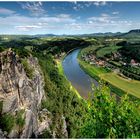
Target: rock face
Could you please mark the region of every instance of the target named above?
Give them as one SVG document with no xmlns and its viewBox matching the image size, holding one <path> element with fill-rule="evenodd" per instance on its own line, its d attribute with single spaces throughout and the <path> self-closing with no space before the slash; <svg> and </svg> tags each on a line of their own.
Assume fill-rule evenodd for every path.
<svg viewBox="0 0 140 140">
<path fill-rule="evenodd" d="M 24 108 L 25 119 L 25 123 L 22 131 L 18 137 L 25 138 L 29 138 L 34 134 L 37 138 L 38 124 L 38 111 L 40 108 L 42 98 L 43 100 L 44 94 L 44 81 L 37 59 L 30 56 L 27 60 L 28 63 L 30 67 L 34 70 L 33 73 L 33 78 L 29 79 L 23 65 L 22 64 L 20 58 L 18 58 L 14 52 L 9 49 L 8 51 L 3 51 L 5 52 L 0 53 L 0 100 L 4 102 L 3 103 L 2 114 L 7 113 L 15 114 L 15 112 L 19 111 Z M 17 131 L 13 129 L 11 132 L 7 137 L 15 137 L 17 136 L 16 132 Z"/>
<path fill-rule="evenodd" d="M 2 110 L 0 113 L 0 116 L 6 114 L 12 114 L 16 119 L 17 117 L 17 113 L 22 111 L 23 112 L 22 116 L 24 120 L 24 123 L 22 127 L 15 123 L 15 124 L 10 132 L 6 132 L 2 130 L 0 125 L 0 138 L 29 138 L 33 137 L 37 138 L 38 136 L 42 135 L 44 131 L 48 131 L 48 132 L 52 138 L 56 138 L 59 132 L 62 135 L 58 137 L 60 137 L 67 138 L 68 136 L 67 132 L 67 128 L 64 116 L 60 116 L 61 127 L 60 125 L 53 129 L 52 131 L 51 126 L 54 122 L 51 120 L 55 120 L 51 112 L 50 112 L 46 109 L 41 109 L 41 104 L 42 100 L 47 99 L 45 98 L 44 87 L 44 78 L 37 59 L 31 56 L 27 58 L 26 59 L 29 68 L 30 67 L 33 71 L 33 77 L 29 78 L 25 67 L 22 62 L 22 59 L 15 54 L 11 49 L 10 49 L 0 53 L 0 101 L 4 102 L 3 103 Z M 61 128 L 58 130 L 56 129 Z"/>
</svg>

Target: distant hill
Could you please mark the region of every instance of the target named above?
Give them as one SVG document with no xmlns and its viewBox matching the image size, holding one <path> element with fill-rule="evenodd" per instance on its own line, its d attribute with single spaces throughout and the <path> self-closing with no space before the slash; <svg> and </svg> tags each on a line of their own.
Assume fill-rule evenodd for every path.
<svg viewBox="0 0 140 140">
<path fill-rule="evenodd" d="M 92 37 L 98 36 L 96 37 L 102 36 L 100 37 L 109 36 L 114 36 L 123 34 L 120 32 L 113 33 L 111 32 L 105 32 L 107 33 L 97 33 L 87 34 L 83 34 L 69 35 L 65 35 L 67 34 L 62 35 L 48 34 L 38 34 L 33 36 L 36 37 L 64 37 L 62 36 L 67 37 L 71 36 L 70 37 L 72 36 L 81 37 L 89 37 L 87 36 Z"/>
<path fill-rule="evenodd" d="M 121 35 L 123 33 L 119 32 L 114 33 L 110 32 L 105 32 L 107 33 L 99 33 L 87 34 L 83 34 L 78 36 L 92 36 L 90 37 L 94 36 L 93 37 L 97 36 L 98 37 L 111 36 Z"/>
<path fill-rule="evenodd" d="M 34 37 L 55 37 L 59 35 L 51 34 L 36 34 L 38 35 L 34 35 Z"/>
<path fill-rule="evenodd" d="M 130 38 L 140 38 L 140 29 L 134 29 L 136 30 L 131 30 L 128 32 L 121 35 L 121 37 Z"/>
<path fill-rule="evenodd" d="M 128 32 L 124 33 L 118 32 L 114 33 L 110 32 L 103 33 L 99 32 L 100 33 L 83 34 L 70 35 L 66 34 L 59 35 L 53 34 L 44 34 L 28 35 L 0 35 L 0 38 L 5 38 L 3 39 L 9 38 L 7 39 L 11 38 L 9 39 L 25 38 L 28 37 L 26 38 L 30 38 L 34 37 L 32 38 L 36 37 L 34 38 L 38 37 L 36 38 L 41 37 L 107 37 L 105 36 L 109 37 L 114 36 L 114 37 L 118 37 L 133 38 L 140 38 L 140 29 L 133 29 L 135 30 L 131 30 Z"/>
<path fill-rule="evenodd" d="M 140 29 L 136 29 L 135 30 L 131 30 L 127 33 L 140 33 Z"/>
</svg>

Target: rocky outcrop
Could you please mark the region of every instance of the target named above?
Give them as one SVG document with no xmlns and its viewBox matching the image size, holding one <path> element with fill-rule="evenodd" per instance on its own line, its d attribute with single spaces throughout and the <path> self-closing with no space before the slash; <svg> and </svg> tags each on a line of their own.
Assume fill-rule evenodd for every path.
<svg viewBox="0 0 140 140">
<path fill-rule="evenodd" d="M 34 70 L 33 73 L 33 78 L 31 79 L 28 77 L 23 65 L 22 64 L 22 59 L 21 59 L 10 49 L 1 53 L 0 54 L 0 100 L 2 100 L 3 101 L 2 114 L 9 113 L 10 113 L 14 115 L 23 108 L 25 110 L 24 114 L 25 118 L 25 123 L 22 131 L 18 137 L 25 138 L 30 138 L 34 133 L 35 137 L 37 137 L 38 129 L 38 111 L 40 108 L 42 98 L 43 100 L 44 94 L 44 81 L 37 59 L 31 56 L 27 58 L 27 62 L 32 69 Z M 13 137 L 17 137 L 17 133 L 16 127 L 14 127 L 11 132 L 6 136 L 11 138 Z"/>
<path fill-rule="evenodd" d="M 15 120 L 15 124 L 10 132 L 6 132 L 2 130 L 0 125 L 0 138 L 29 138 L 34 137 L 36 138 L 43 134 L 43 133 L 47 131 L 53 139 L 54 138 L 59 137 L 68 138 L 67 129 L 65 118 L 63 115 L 59 117 L 60 124 L 56 124 L 55 123 L 56 127 L 52 129 L 51 125 L 52 126 L 57 118 L 54 117 L 53 114 L 46 109 L 41 109 L 41 103 L 44 98 L 45 100 L 44 85 L 44 80 L 42 72 L 38 63 L 38 59 L 31 56 L 27 57 L 29 58 L 24 58 L 24 61 L 26 61 L 28 65 L 25 67 L 23 63 L 22 64 L 23 59 L 19 57 L 10 49 L 0 53 L 0 100 L 3 104 L 1 113 L 0 115 L 3 115 L 9 113 L 13 115 L 15 119 L 17 118 L 17 114 L 22 111 L 23 115 L 22 113 L 20 122 L 23 118 L 24 122 L 24 125 L 18 124 Z M 26 71 L 27 67 L 30 67 L 27 69 L 32 69 L 33 71 L 33 76 L 29 77 L 28 71 Z"/>
<path fill-rule="evenodd" d="M 51 111 L 50 113 L 47 109 L 43 109 L 43 110 L 38 113 L 40 114 L 38 114 L 40 119 L 39 123 L 38 127 L 39 125 L 38 130 L 38 135 L 42 135 L 44 131 L 48 130 L 47 131 L 51 134 L 49 135 L 52 135 L 52 132 L 50 128 L 52 124 L 52 120 L 53 116 L 52 117 Z"/>
</svg>

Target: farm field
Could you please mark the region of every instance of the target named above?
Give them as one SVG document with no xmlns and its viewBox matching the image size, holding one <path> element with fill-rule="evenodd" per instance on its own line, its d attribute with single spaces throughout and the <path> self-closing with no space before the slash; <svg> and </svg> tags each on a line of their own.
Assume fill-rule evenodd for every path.
<svg viewBox="0 0 140 140">
<path fill-rule="evenodd" d="M 117 87 L 126 92 L 127 93 L 131 94 L 139 98 L 140 98 L 140 87 L 139 89 L 140 85 L 140 82 L 135 80 L 128 80 L 124 78 L 123 78 L 118 75 L 114 73 L 108 73 L 106 74 L 102 74 L 100 75 L 101 79 L 102 79 L 108 82 L 116 87 Z"/>
<path fill-rule="evenodd" d="M 100 67 L 96 67 L 92 66 L 89 64 L 83 61 L 79 60 L 79 63 L 81 66 L 90 76 L 95 77 L 95 76 L 99 77 L 100 74 L 104 74 L 108 72 L 106 69 Z"/>
<path fill-rule="evenodd" d="M 97 54 L 97 57 L 103 57 L 108 54 L 114 53 L 115 52 L 120 48 L 122 47 L 120 46 L 111 46 L 109 47 L 105 47 L 98 50 L 96 54 Z"/>
<path fill-rule="evenodd" d="M 100 77 L 100 79 L 102 79 L 107 82 L 116 87 L 122 90 L 127 93 L 128 93 L 136 97 L 140 98 L 140 81 L 134 80 L 129 80 L 121 77 L 115 73 L 111 72 L 109 72 L 105 69 L 100 67 L 91 66 L 91 65 L 85 62 L 79 60 L 79 62 L 81 66 L 84 70 L 86 72 L 92 77 L 96 78 L 96 79 Z"/>
</svg>

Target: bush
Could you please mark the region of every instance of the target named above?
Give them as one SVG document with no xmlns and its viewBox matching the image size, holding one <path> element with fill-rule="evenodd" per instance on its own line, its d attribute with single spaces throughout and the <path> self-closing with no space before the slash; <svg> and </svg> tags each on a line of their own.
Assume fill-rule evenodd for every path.
<svg viewBox="0 0 140 140">
<path fill-rule="evenodd" d="M 93 89 L 94 91 L 94 96 L 92 93 L 88 101 L 89 108 L 88 112 L 85 116 L 85 122 L 82 128 L 81 129 L 81 137 L 84 138 L 136 138 L 140 137 L 140 114 L 138 110 L 138 104 L 135 103 L 135 104 L 131 101 L 129 99 L 127 95 L 123 96 L 119 101 L 113 96 L 110 95 L 110 89 L 104 85 L 100 85 L 99 87 Z"/>
<path fill-rule="evenodd" d="M 16 123 L 21 129 L 23 127 L 25 123 L 25 119 L 23 115 L 24 114 L 24 110 L 20 110 L 17 114 L 16 119 Z"/>
<path fill-rule="evenodd" d="M 5 114 L 1 116 L 0 119 L 0 126 L 3 131 L 7 131 L 9 133 L 14 126 L 15 124 L 15 119 L 13 115 L 9 114 Z"/>
<path fill-rule="evenodd" d="M 48 130 L 44 130 L 43 134 L 39 135 L 39 138 L 52 138 L 52 136 Z"/>
<path fill-rule="evenodd" d="M 21 63 L 22 63 L 23 66 L 27 76 L 31 79 L 33 78 L 33 68 L 30 67 L 26 59 L 22 59 Z"/>
<path fill-rule="evenodd" d="M 37 55 L 38 59 L 39 59 L 39 63 L 44 74 L 45 86 L 45 93 L 47 100 L 42 102 L 42 108 L 47 108 L 53 115 L 53 125 L 57 125 L 60 124 L 60 119 L 57 119 L 63 114 L 65 117 L 67 125 L 68 137 L 70 138 L 74 138 L 78 137 L 79 129 L 82 124 L 83 124 L 83 120 L 82 115 L 85 114 L 86 110 L 86 105 L 84 105 L 84 101 L 79 99 L 76 95 L 76 93 L 70 90 L 69 83 L 62 74 L 59 73 L 59 71 L 53 62 L 53 59 L 50 55 L 49 59 L 47 55 L 43 57 L 39 55 Z M 41 136 L 44 137 L 49 137 L 48 132 Z M 61 134 L 57 137 L 63 137 Z M 59 128 L 57 129 L 61 131 L 61 128 Z M 58 115 L 56 118 L 55 115 L 58 114 Z"/>
<path fill-rule="evenodd" d="M 0 114 L 1 114 L 3 106 L 3 102 L 1 100 L 0 102 Z"/>
<path fill-rule="evenodd" d="M 4 47 L 0 46 L 0 52 L 3 52 L 5 50 Z"/>
</svg>

